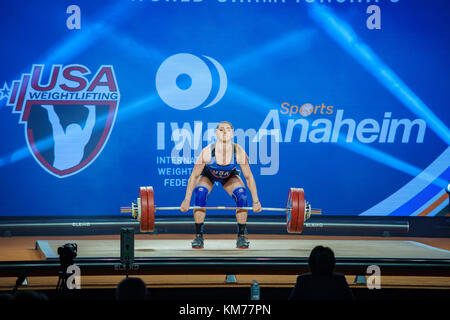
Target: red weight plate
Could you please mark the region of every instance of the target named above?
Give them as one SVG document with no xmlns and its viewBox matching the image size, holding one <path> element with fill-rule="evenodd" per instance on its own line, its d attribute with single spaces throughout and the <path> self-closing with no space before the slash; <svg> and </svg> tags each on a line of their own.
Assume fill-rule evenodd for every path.
<svg viewBox="0 0 450 320">
<path fill-rule="evenodd" d="M 286 214 L 286 224 L 287 232 L 290 233 L 294 233 L 297 228 L 298 214 L 299 213 L 298 208 L 298 194 L 294 191 L 297 189 L 293 188 L 290 188 L 289 190 L 287 202 L 287 208 L 292 210 L 288 210 Z"/>
<path fill-rule="evenodd" d="M 147 187 L 148 205 L 149 209 L 148 214 L 148 232 L 152 232 L 154 231 L 155 221 L 155 205 L 154 192 L 153 187 L 149 186 L 151 187 Z"/>
<path fill-rule="evenodd" d="M 148 197 L 148 193 L 146 187 L 140 187 L 140 191 L 141 207 L 141 212 L 140 231 L 143 232 L 148 232 L 148 218 L 149 212 Z"/>
<path fill-rule="evenodd" d="M 295 197 L 297 200 L 297 205 L 298 211 L 296 227 L 296 233 L 302 233 L 303 228 L 305 220 L 306 211 L 306 207 L 304 189 L 302 188 L 297 188 L 295 192 L 298 195 Z"/>
</svg>

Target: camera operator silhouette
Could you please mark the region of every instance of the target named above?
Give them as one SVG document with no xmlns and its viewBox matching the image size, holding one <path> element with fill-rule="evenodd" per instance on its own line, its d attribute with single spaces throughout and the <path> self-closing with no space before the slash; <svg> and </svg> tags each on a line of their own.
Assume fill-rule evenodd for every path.
<svg viewBox="0 0 450 320">
<path fill-rule="evenodd" d="M 42 107 L 46 109 L 48 113 L 48 118 L 52 126 L 54 142 L 54 161 L 53 166 L 59 170 L 65 170 L 73 167 L 79 164 L 83 158 L 84 154 L 84 148 L 89 141 L 95 124 L 95 105 L 84 105 L 89 111 L 86 122 L 83 129 L 79 124 L 75 123 L 69 124 L 64 131 L 59 118 L 55 111 L 53 105 L 42 105 Z"/>
</svg>

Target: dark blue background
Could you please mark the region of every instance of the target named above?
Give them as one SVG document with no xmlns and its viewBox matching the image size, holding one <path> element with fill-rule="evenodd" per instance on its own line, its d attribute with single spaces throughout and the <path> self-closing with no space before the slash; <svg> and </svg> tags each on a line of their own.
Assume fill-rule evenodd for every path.
<svg viewBox="0 0 450 320">
<path fill-rule="evenodd" d="M 237 128 L 259 128 L 270 109 L 279 109 L 282 102 L 300 105 L 307 102 L 318 105 L 324 103 L 344 110 L 344 118 L 351 118 L 358 122 L 367 118 L 375 119 L 381 124 L 385 112 L 392 112 L 392 118 L 418 118 L 388 91 L 363 67 L 334 41 L 308 14 L 308 3 L 291 1 L 285 4 L 239 3 L 208 1 L 197 3 L 134 1 L 22 1 L 1 1 L 0 20 L 0 85 L 20 79 L 21 73 L 29 73 L 33 64 L 82 64 L 95 71 L 102 65 L 113 65 L 121 95 L 116 122 L 104 150 L 88 168 L 71 177 L 59 179 L 42 170 L 27 149 L 23 124 L 19 124 L 19 115 L 11 113 L 11 107 L 5 106 L 5 99 L 0 101 L 0 158 L 8 159 L 16 152 L 23 149 L 24 157 L 17 161 L 7 161 L 0 166 L 0 215 L 103 215 L 118 214 L 119 207 L 127 205 L 136 198 L 140 184 L 155 186 L 158 205 L 179 205 L 184 198 L 184 188 L 163 187 L 163 177 L 158 176 L 156 156 L 170 156 L 170 147 L 165 152 L 156 150 L 156 122 L 166 121 L 166 146 L 172 145 L 168 131 L 171 122 L 184 123 L 230 121 Z M 380 0 L 382 30 L 369 30 L 366 26 L 366 4 L 334 2 L 328 6 L 335 14 L 348 23 L 359 36 L 448 127 L 449 121 L 448 105 L 449 97 L 449 5 L 447 0 L 421 1 L 401 0 L 397 3 Z M 260 176 L 260 164 L 251 166 L 263 206 L 285 206 L 289 186 L 305 187 L 307 200 L 327 214 L 357 215 L 383 200 L 411 180 L 412 176 L 334 143 L 299 143 L 297 130 L 291 143 L 280 143 L 280 162 L 278 175 Z M 228 88 L 223 98 L 213 107 L 181 111 L 170 108 L 158 97 L 155 86 L 155 76 L 159 66 L 168 56 L 183 52 L 214 57 L 227 71 Z M 427 126 L 424 143 L 415 143 L 414 133 L 409 143 L 380 144 L 376 142 L 368 145 L 424 170 L 448 145 Z M 82 30 L 66 29 L 66 7 L 72 4 L 80 5 L 82 15 Z M 217 186 L 210 196 L 208 204 L 233 205 L 232 200 Z M 282 128 L 286 128 L 287 116 L 280 114 Z M 245 88 L 246 94 L 238 95 L 233 88 Z M 245 61 L 246 54 L 260 52 Z M 267 54 L 261 54 L 261 48 L 266 48 Z"/>
</svg>

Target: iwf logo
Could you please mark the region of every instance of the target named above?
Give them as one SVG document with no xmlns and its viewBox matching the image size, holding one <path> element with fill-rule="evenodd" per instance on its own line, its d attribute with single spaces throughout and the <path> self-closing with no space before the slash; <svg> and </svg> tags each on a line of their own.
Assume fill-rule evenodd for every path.
<svg viewBox="0 0 450 320">
<path fill-rule="evenodd" d="M 224 68 L 213 58 L 206 56 L 201 57 L 185 53 L 181 53 L 170 56 L 160 66 L 156 75 L 156 88 L 161 99 L 169 106 L 175 109 L 182 110 L 189 110 L 202 106 L 205 108 L 212 106 L 221 100 L 227 88 L 227 77 Z"/>
<path fill-rule="evenodd" d="M 92 77 L 91 72 L 85 65 L 53 65 L 47 81 L 43 81 L 44 65 L 33 65 L 31 74 L 22 74 L 21 80 L 13 81 L 6 105 L 13 106 L 13 113 L 20 113 L 19 123 L 25 124 L 25 134 L 29 150 L 36 160 L 47 172 L 60 178 L 69 176 L 80 172 L 93 162 L 101 152 L 109 137 L 116 117 L 120 96 L 113 67 L 109 65 L 102 65 Z"/>
</svg>

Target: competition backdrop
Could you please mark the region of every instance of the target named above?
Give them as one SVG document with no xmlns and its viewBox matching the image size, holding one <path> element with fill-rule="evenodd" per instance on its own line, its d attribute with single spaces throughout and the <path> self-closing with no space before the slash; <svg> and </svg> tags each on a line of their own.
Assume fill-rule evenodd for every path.
<svg viewBox="0 0 450 320">
<path fill-rule="evenodd" d="M 201 149 L 214 140 L 214 128 L 220 120 L 230 121 L 235 129 L 235 141 L 246 148 L 263 206 L 285 206 L 288 187 L 304 187 L 307 200 L 328 215 L 444 215 L 448 210 L 448 197 L 445 191 L 450 175 L 449 93 L 450 7 L 447 0 L 321 1 L 317 0 L 255 1 L 196 0 L 188 1 L 123 0 L 105 1 L 21 1 L 3 0 L 0 4 L 0 142 L 0 214 L 6 216 L 49 215 L 119 215 L 119 207 L 128 205 L 137 197 L 139 185 L 154 185 L 158 205 L 180 205 L 194 161 Z M 217 185 L 208 199 L 210 205 L 233 205 L 232 199 Z"/>
</svg>

